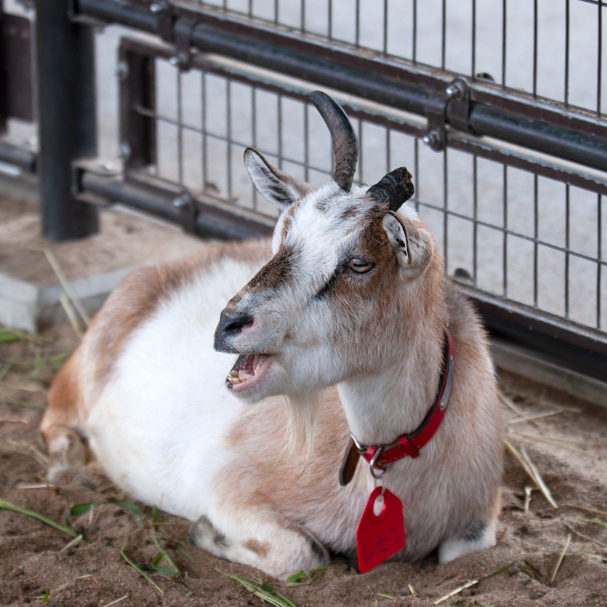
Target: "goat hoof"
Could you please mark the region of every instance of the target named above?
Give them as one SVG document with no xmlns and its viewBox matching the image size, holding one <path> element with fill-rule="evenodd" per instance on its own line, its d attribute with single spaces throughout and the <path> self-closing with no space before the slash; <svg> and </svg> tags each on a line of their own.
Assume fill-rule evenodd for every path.
<svg viewBox="0 0 607 607">
<path fill-rule="evenodd" d="M 228 548 L 232 542 L 216 529 L 205 515 L 202 515 L 190 528 L 188 535 L 189 543 L 205 549 L 219 556 L 223 556 L 219 553 L 222 549 Z"/>
</svg>

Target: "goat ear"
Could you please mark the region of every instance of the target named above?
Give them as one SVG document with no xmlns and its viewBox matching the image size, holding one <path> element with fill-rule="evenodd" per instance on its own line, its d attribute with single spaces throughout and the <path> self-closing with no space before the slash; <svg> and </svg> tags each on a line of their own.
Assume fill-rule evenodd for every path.
<svg viewBox="0 0 607 607">
<path fill-rule="evenodd" d="M 383 226 L 393 250 L 401 266 L 410 266 L 412 261 L 410 252 L 409 241 L 406 230 L 404 225 L 394 212 L 388 211 L 383 218 Z"/>
<path fill-rule="evenodd" d="M 312 186 L 305 182 L 290 176 L 269 164 L 267 160 L 256 150 L 252 148 L 246 148 L 244 155 L 244 164 L 257 190 L 268 200 L 282 209 L 287 208 L 295 201 L 315 190 Z"/>
</svg>

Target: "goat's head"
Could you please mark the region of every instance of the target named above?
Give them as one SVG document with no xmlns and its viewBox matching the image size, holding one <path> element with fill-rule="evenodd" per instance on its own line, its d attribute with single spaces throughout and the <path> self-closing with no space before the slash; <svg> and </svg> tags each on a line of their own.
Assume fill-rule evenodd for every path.
<svg viewBox="0 0 607 607">
<path fill-rule="evenodd" d="M 323 93 L 315 92 L 311 97 L 331 132 L 335 155 L 334 180 L 318 190 L 272 167 L 258 151 L 246 149 L 245 165 L 258 191 L 282 210 L 273 237 L 273 257 L 228 304 L 222 313 L 215 337 L 216 350 L 241 354 L 226 381 L 232 391 L 251 403 L 275 394 L 297 395 L 312 392 L 360 374 L 374 373 L 402 354 L 402 349 L 389 346 L 419 317 L 429 311 L 441 282 L 442 264 L 432 235 L 413 209 L 401 206 L 414 192 L 410 174 L 404 167 L 394 170 L 370 188 L 352 186 L 358 153 L 357 138 L 345 113 L 335 101 Z"/>
</svg>

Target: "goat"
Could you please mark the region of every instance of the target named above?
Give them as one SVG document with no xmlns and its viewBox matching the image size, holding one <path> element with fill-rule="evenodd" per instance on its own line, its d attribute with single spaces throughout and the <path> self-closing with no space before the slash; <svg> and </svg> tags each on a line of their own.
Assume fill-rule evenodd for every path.
<svg viewBox="0 0 607 607">
<path fill-rule="evenodd" d="M 449 407 L 437 432 L 418 454 L 382 466 L 376 459 L 371 470 L 402 502 L 407 541 L 394 558 L 419 559 L 437 548 L 441 563 L 494 545 L 500 502 L 504 428 L 486 336 L 471 305 L 444 276 L 443 263 L 430 230 L 414 209 L 402 203 L 414 193 L 410 173 L 401 167 L 370 188 L 352 186 L 358 151 L 357 138 L 343 109 L 330 97 L 317 91 L 311 97 L 332 134 L 335 158 L 334 179 L 319 190 L 272 167 L 258 151 L 247 148 L 244 162 L 257 190 L 281 210 L 271 242 L 261 241 L 208 245 L 202 257 L 133 272 L 117 287 L 91 325 L 83 341 L 53 383 L 41 428 L 51 456 L 48 479 L 57 479 L 96 456 L 112 480 L 137 499 L 192 521 L 190 541 L 218 556 L 252 566 L 278 578 L 328 564 L 330 551 L 352 554 L 356 548 L 356 526 L 375 481 L 365 467 L 348 457 L 351 483 L 340 487 L 338 470 L 352 433 L 363 453 L 368 445 L 386 445 L 419 427 L 435 401 L 446 371 L 445 334 L 450 331 L 455 354 L 449 374 L 452 381 Z"/>
</svg>

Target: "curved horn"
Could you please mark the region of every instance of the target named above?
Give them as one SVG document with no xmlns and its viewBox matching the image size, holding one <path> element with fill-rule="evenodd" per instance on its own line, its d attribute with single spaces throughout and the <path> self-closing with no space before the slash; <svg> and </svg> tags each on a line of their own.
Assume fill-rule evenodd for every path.
<svg viewBox="0 0 607 607">
<path fill-rule="evenodd" d="M 401 167 L 392 171 L 383 177 L 379 182 L 368 189 L 367 195 L 380 204 L 387 204 L 390 211 L 397 211 L 402 205 L 406 201 L 412 197 L 414 193 L 414 186 L 412 182 L 412 175 L 405 167 Z"/>
<path fill-rule="evenodd" d="M 335 162 L 334 180 L 344 191 L 350 192 L 358 158 L 358 143 L 356 135 L 344 110 L 336 101 L 326 94 L 320 91 L 314 91 L 309 97 L 316 107 L 330 131 L 333 143 Z"/>
</svg>

